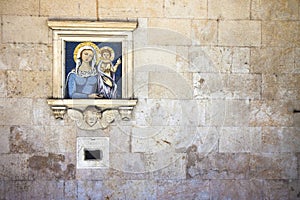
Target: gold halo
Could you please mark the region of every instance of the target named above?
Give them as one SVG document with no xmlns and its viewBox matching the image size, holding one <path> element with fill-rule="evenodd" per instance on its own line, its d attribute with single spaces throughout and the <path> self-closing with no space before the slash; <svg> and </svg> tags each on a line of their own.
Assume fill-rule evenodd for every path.
<svg viewBox="0 0 300 200">
<path fill-rule="evenodd" d="M 103 50 L 107 50 L 110 51 L 111 56 L 110 59 L 112 62 L 114 60 L 115 54 L 114 50 L 110 47 L 109 46 L 105 46 L 100 49 L 100 53 L 99 56 L 100 60 L 104 60 L 104 58 L 102 56 L 102 52 Z"/>
<path fill-rule="evenodd" d="M 80 48 L 84 46 L 90 46 L 94 48 L 96 52 L 96 61 L 98 64 L 99 58 L 100 50 L 98 46 L 92 42 L 83 42 L 79 44 L 78 44 L 74 50 L 73 57 L 73 58 L 76 63 L 77 58 L 77 54 Z"/>
</svg>

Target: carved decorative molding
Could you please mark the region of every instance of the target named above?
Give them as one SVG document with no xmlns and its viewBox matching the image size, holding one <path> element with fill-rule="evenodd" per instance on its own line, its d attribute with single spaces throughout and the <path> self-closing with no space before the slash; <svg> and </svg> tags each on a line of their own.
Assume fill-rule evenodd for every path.
<svg viewBox="0 0 300 200">
<path fill-rule="evenodd" d="M 133 109 L 137 102 L 133 95 L 133 45 L 132 32 L 137 28 L 137 22 L 131 22 L 109 21 L 105 22 L 95 21 L 48 21 L 48 26 L 52 29 L 53 35 L 53 61 L 52 98 L 48 99 L 48 103 L 51 108 L 56 119 L 64 119 L 65 113 L 75 122 L 79 128 L 88 130 L 103 129 L 108 127 L 115 119 L 130 120 Z M 90 93 L 79 93 L 87 96 L 72 96 L 70 80 L 71 76 L 84 78 L 78 81 L 85 80 L 87 88 L 98 88 Z M 92 52 L 93 60 L 89 61 L 90 71 L 80 71 L 83 61 L 83 48 Z M 87 77 L 98 78 L 97 82 L 92 83 L 99 85 L 90 87 L 92 80 Z M 107 70 L 109 64 L 112 71 L 108 73 L 100 70 Z M 100 90 L 105 82 L 109 88 Z M 103 57 L 105 51 L 110 53 L 108 58 Z M 82 83 L 78 82 L 79 86 L 77 88 L 81 87 Z M 110 81 L 105 76 L 110 76 Z M 111 93 L 106 94 L 107 91 Z"/>
<path fill-rule="evenodd" d="M 127 100 L 121 99 L 114 99 L 108 100 L 96 99 L 92 100 L 88 99 L 48 99 L 47 101 L 51 108 L 56 119 L 64 119 L 66 113 L 71 119 L 75 121 L 77 126 L 82 129 L 89 130 L 104 129 L 108 127 L 110 123 L 114 121 L 118 118 L 125 121 L 131 120 L 132 112 L 137 103 L 136 99 Z"/>
</svg>

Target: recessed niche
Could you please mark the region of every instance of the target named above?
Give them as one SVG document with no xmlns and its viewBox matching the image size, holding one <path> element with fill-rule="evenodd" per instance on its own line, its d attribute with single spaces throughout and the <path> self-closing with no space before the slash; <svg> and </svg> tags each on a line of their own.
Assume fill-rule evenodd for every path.
<svg viewBox="0 0 300 200">
<path fill-rule="evenodd" d="M 105 137 L 78 137 L 77 140 L 77 168 L 81 169 L 88 168 L 108 168 L 109 166 L 109 138 Z"/>
<path fill-rule="evenodd" d="M 101 160 L 103 156 L 102 153 L 102 151 L 100 149 L 96 150 L 94 150 L 84 149 L 84 160 L 86 161 Z"/>
</svg>

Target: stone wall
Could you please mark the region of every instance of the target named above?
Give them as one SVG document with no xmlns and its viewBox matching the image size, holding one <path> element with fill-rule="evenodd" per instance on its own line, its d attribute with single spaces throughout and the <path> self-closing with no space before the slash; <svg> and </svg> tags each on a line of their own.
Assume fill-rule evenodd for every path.
<svg viewBox="0 0 300 200">
<path fill-rule="evenodd" d="M 292 112 L 300 109 L 300 0 L 152 0 L 133 0 L 129 1 L 89 0 L 85 1 L 73 0 L 0 0 L 1 37 L 0 56 L 0 199 L 278 199 L 300 199 L 300 114 Z M 96 131 L 82 131 L 76 128 L 73 121 L 68 118 L 63 121 L 55 120 L 45 99 L 51 97 L 52 79 L 52 32 L 47 26 L 47 19 L 98 20 L 137 20 L 139 25 L 134 34 L 134 57 L 135 67 L 134 94 L 139 100 L 134 112 L 132 121 L 126 122 L 117 121 L 108 129 Z M 76 169 L 76 140 L 77 136 L 102 136 L 110 138 L 110 169 L 94 170 Z"/>
</svg>

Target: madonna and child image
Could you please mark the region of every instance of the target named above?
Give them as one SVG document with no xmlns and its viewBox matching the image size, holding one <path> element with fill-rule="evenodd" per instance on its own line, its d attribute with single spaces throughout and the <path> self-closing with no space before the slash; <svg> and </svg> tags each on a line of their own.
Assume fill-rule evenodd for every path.
<svg viewBox="0 0 300 200">
<path fill-rule="evenodd" d="M 66 81 L 66 91 L 68 98 L 77 99 L 99 98 L 106 99 L 114 99 L 120 97 L 121 90 L 117 88 L 120 86 L 120 81 L 117 80 L 120 79 L 121 67 L 121 56 L 115 60 L 115 50 L 110 46 L 117 46 L 115 45 L 108 46 L 107 44 L 96 45 L 96 44 L 92 42 L 83 42 L 78 44 L 75 48 L 73 52 L 73 59 L 75 63 L 75 68 L 73 63 L 72 69 L 68 73 L 68 69 L 71 62 L 66 60 L 66 70 L 67 74 Z M 117 78 L 116 73 L 119 72 L 118 75 L 119 78 Z"/>
</svg>

